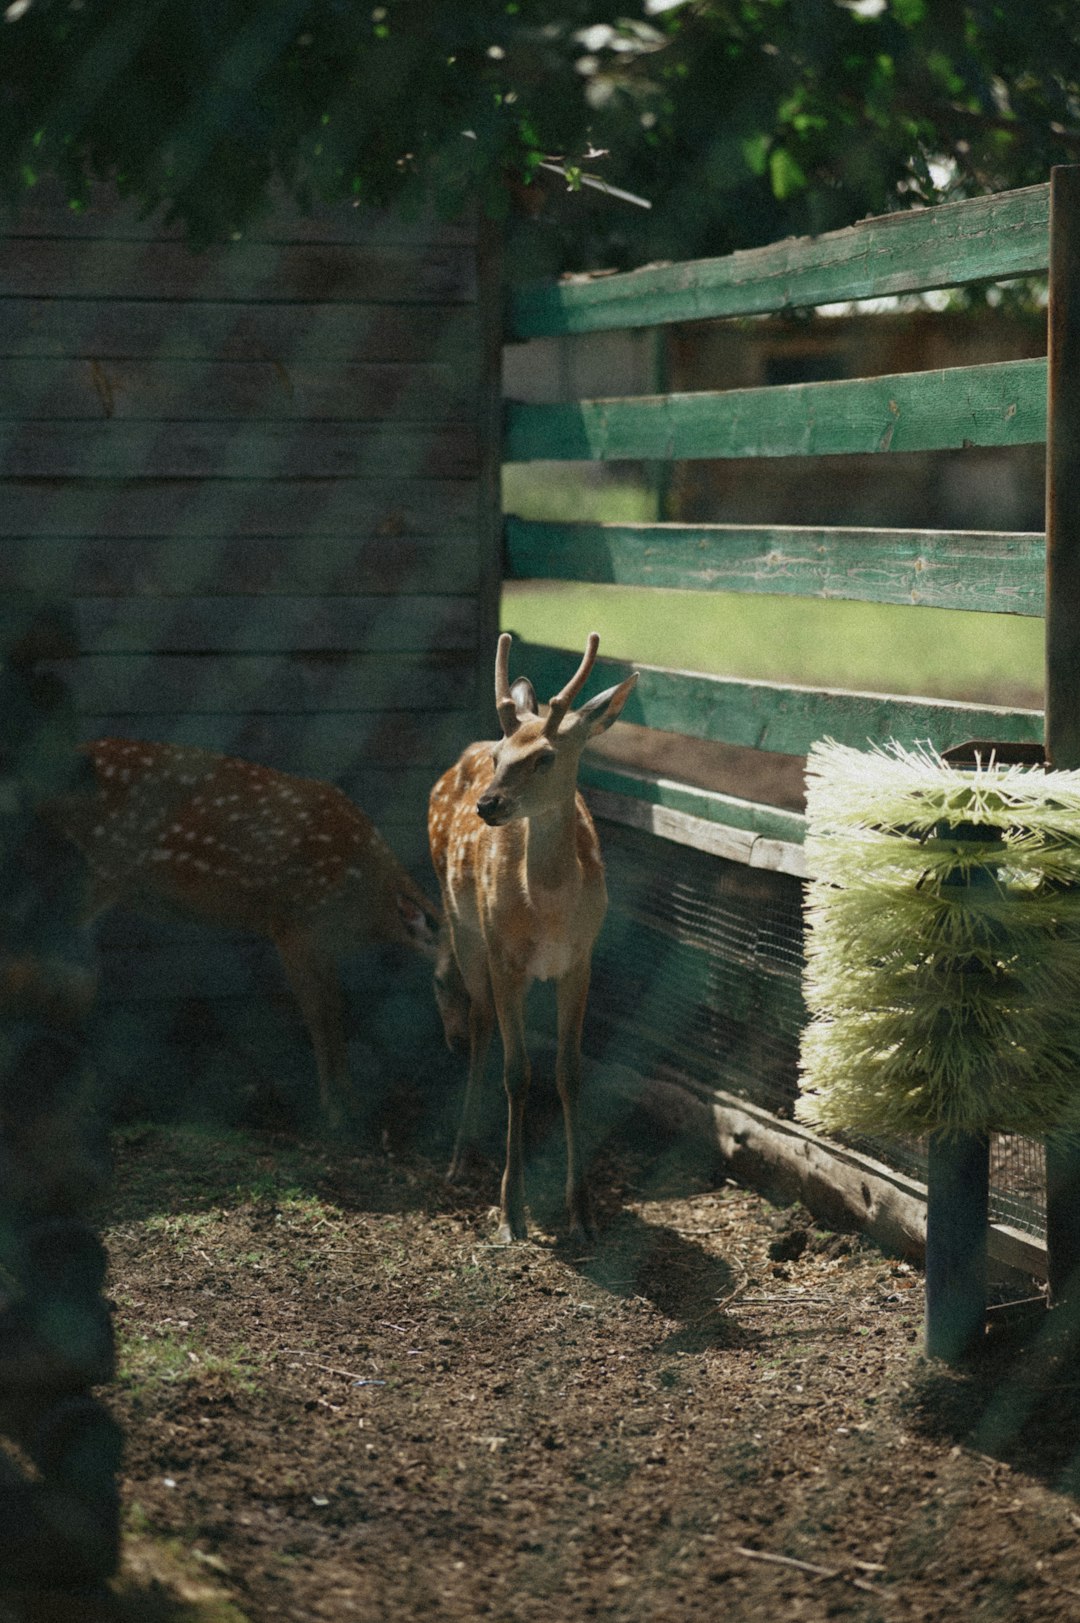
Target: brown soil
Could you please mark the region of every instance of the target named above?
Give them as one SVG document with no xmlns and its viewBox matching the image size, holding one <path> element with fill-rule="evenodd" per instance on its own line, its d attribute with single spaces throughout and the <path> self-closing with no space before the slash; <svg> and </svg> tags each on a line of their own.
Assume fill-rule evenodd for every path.
<svg viewBox="0 0 1080 1623">
<path fill-rule="evenodd" d="M 921 1276 L 854 1237 L 823 1234 L 798 1207 L 782 1210 L 640 1130 L 599 1155 L 600 1240 L 587 1257 L 573 1254 L 541 1216 L 531 1240 L 503 1249 L 490 1244 L 493 1169 L 462 1192 L 445 1185 L 440 1161 L 410 1148 L 367 1154 L 277 1135 L 144 1126 L 122 1133 L 107 1235 L 124 1370 L 112 1401 L 129 1434 L 124 1490 L 128 1533 L 120 1616 L 159 1623 L 465 1620 L 692 1619 L 1080 1619 L 1080 1384 L 1066 1362 L 1036 1345 L 1021 1362 L 1007 1346 L 960 1374 L 920 1357 Z"/>
</svg>

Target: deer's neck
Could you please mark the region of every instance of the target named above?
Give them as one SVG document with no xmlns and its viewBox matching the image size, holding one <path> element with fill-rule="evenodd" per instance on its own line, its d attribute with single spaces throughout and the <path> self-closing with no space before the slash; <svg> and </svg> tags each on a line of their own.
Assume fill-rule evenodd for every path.
<svg viewBox="0 0 1080 1623">
<path fill-rule="evenodd" d="M 577 816 L 575 795 L 570 802 L 540 816 L 531 816 L 526 823 L 525 864 L 527 889 L 531 897 L 560 889 L 578 874 L 576 831 Z"/>
</svg>

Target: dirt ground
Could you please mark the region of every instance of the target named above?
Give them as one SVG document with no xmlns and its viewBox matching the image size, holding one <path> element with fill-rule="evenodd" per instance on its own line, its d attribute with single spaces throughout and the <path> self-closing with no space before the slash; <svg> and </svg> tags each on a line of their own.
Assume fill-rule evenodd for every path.
<svg viewBox="0 0 1080 1623">
<path fill-rule="evenodd" d="M 596 1181 L 601 1237 L 586 1256 L 561 1245 L 557 1210 L 540 1210 L 531 1240 L 504 1249 L 491 1244 L 495 1169 L 454 1190 L 441 1177 L 446 1145 L 389 1142 L 371 1153 L 280 1134 L 142 1125 L 121 1130 L 107 1236 L 123 1372 L 110 1400 L 129 1435 L 124 1486 L 126 1554 L 116 1613 L 128 1623 L 248 1623 L 498 1619 L 534 1623 L 582 1620 L 857 1619 L 1080 1620 L 1080 1368 L 1041 1336 L 1022 1354 L 1006 1339 L 975 1367 L 954 1373 L 921 1357 L 922 1276 L 855 1237 L 822 1233 L 799 1207 L 779 1208 L 638 1122 L 601 1151 Z M 73 1599 L 57 1616 L 79 1623 L 90 1615 Z"/>
</svg>

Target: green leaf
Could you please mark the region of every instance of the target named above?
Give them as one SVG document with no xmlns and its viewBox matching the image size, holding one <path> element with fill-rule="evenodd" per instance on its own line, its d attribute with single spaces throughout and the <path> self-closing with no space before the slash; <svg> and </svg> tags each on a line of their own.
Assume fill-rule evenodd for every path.
<svg viewBox="0 0 1080 1623">
<path fill-rule="evenodd" d="M 759 177 L 765 173 L 769 160 L 770 137 L 763 131 L 744 140 L 741 144 L 742 155 L 747 166 L 751 173 Z"/>
<path fill-rule="evenodd" d="M 775 147 L 769 157 L 769 168 L 771 188 L 777 200 L 783 201 L 805 189 L 807 183 L 805 174 L 799 165 L 785 147 Z"/>
</svg>

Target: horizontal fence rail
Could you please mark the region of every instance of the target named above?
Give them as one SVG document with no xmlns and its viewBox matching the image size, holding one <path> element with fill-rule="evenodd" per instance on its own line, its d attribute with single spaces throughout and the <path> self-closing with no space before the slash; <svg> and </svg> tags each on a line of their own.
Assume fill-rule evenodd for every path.
<svg viewBox="0 0 1080 1623">
<path fill-rule="evenodd" d="M 660 324 L 697 319 L 755 315 L 823 304 L 914 292 L 1044 272 L 1048 264 L 1049 185 L 1041 185 L 999 195 L 875 218 L 819 237 L 795 239 L 710 260 L 640 269 L 629 273 L 525 286 L 511 300 L 508 335 L 518 339 Z"/>
<path fill-rule="evenodd" d="M 582 582 L 826 598 L 1041 616 L 1045 605 L 1045 537 L 1037 532 L 944 531 L 668 523 L 632 524 L 523 520 L 510 515 L 505 526 L 506 575 L 514 579 L 543 578 Z"/>
<path fill-rule="evenodd" d="M 1045 357 L 860 379 L 538 405 L 511 401 L 506 408 L 504 459 L 508 461 L 737 458 L 894 453 L 1042 443 L 1046 437 L 1047 364 Z"/>
<path fill-rule="evenodd" d="M 952 700 L 936 700 L 748 681 L 602 659 L 597 661 L 595 680 L 602 686 L 618 683 L 637 668 L 641 676 L 622 713 L 623 720 L 642 726 L 738 746 L 796 755 L 806 754 L 813 743 L 828 736 L 855 748 L 888 738 L 909 745 L 925 739 L 941 750 L 974 738 L 1013 742 L 1042 742 L 1043 711 L 974 705 Z M 565 680 L 567 652 L 547 645 L 518 645 L 515 662 L 527 669 L 538 693 L 557 692 Z"/>
</svg>

